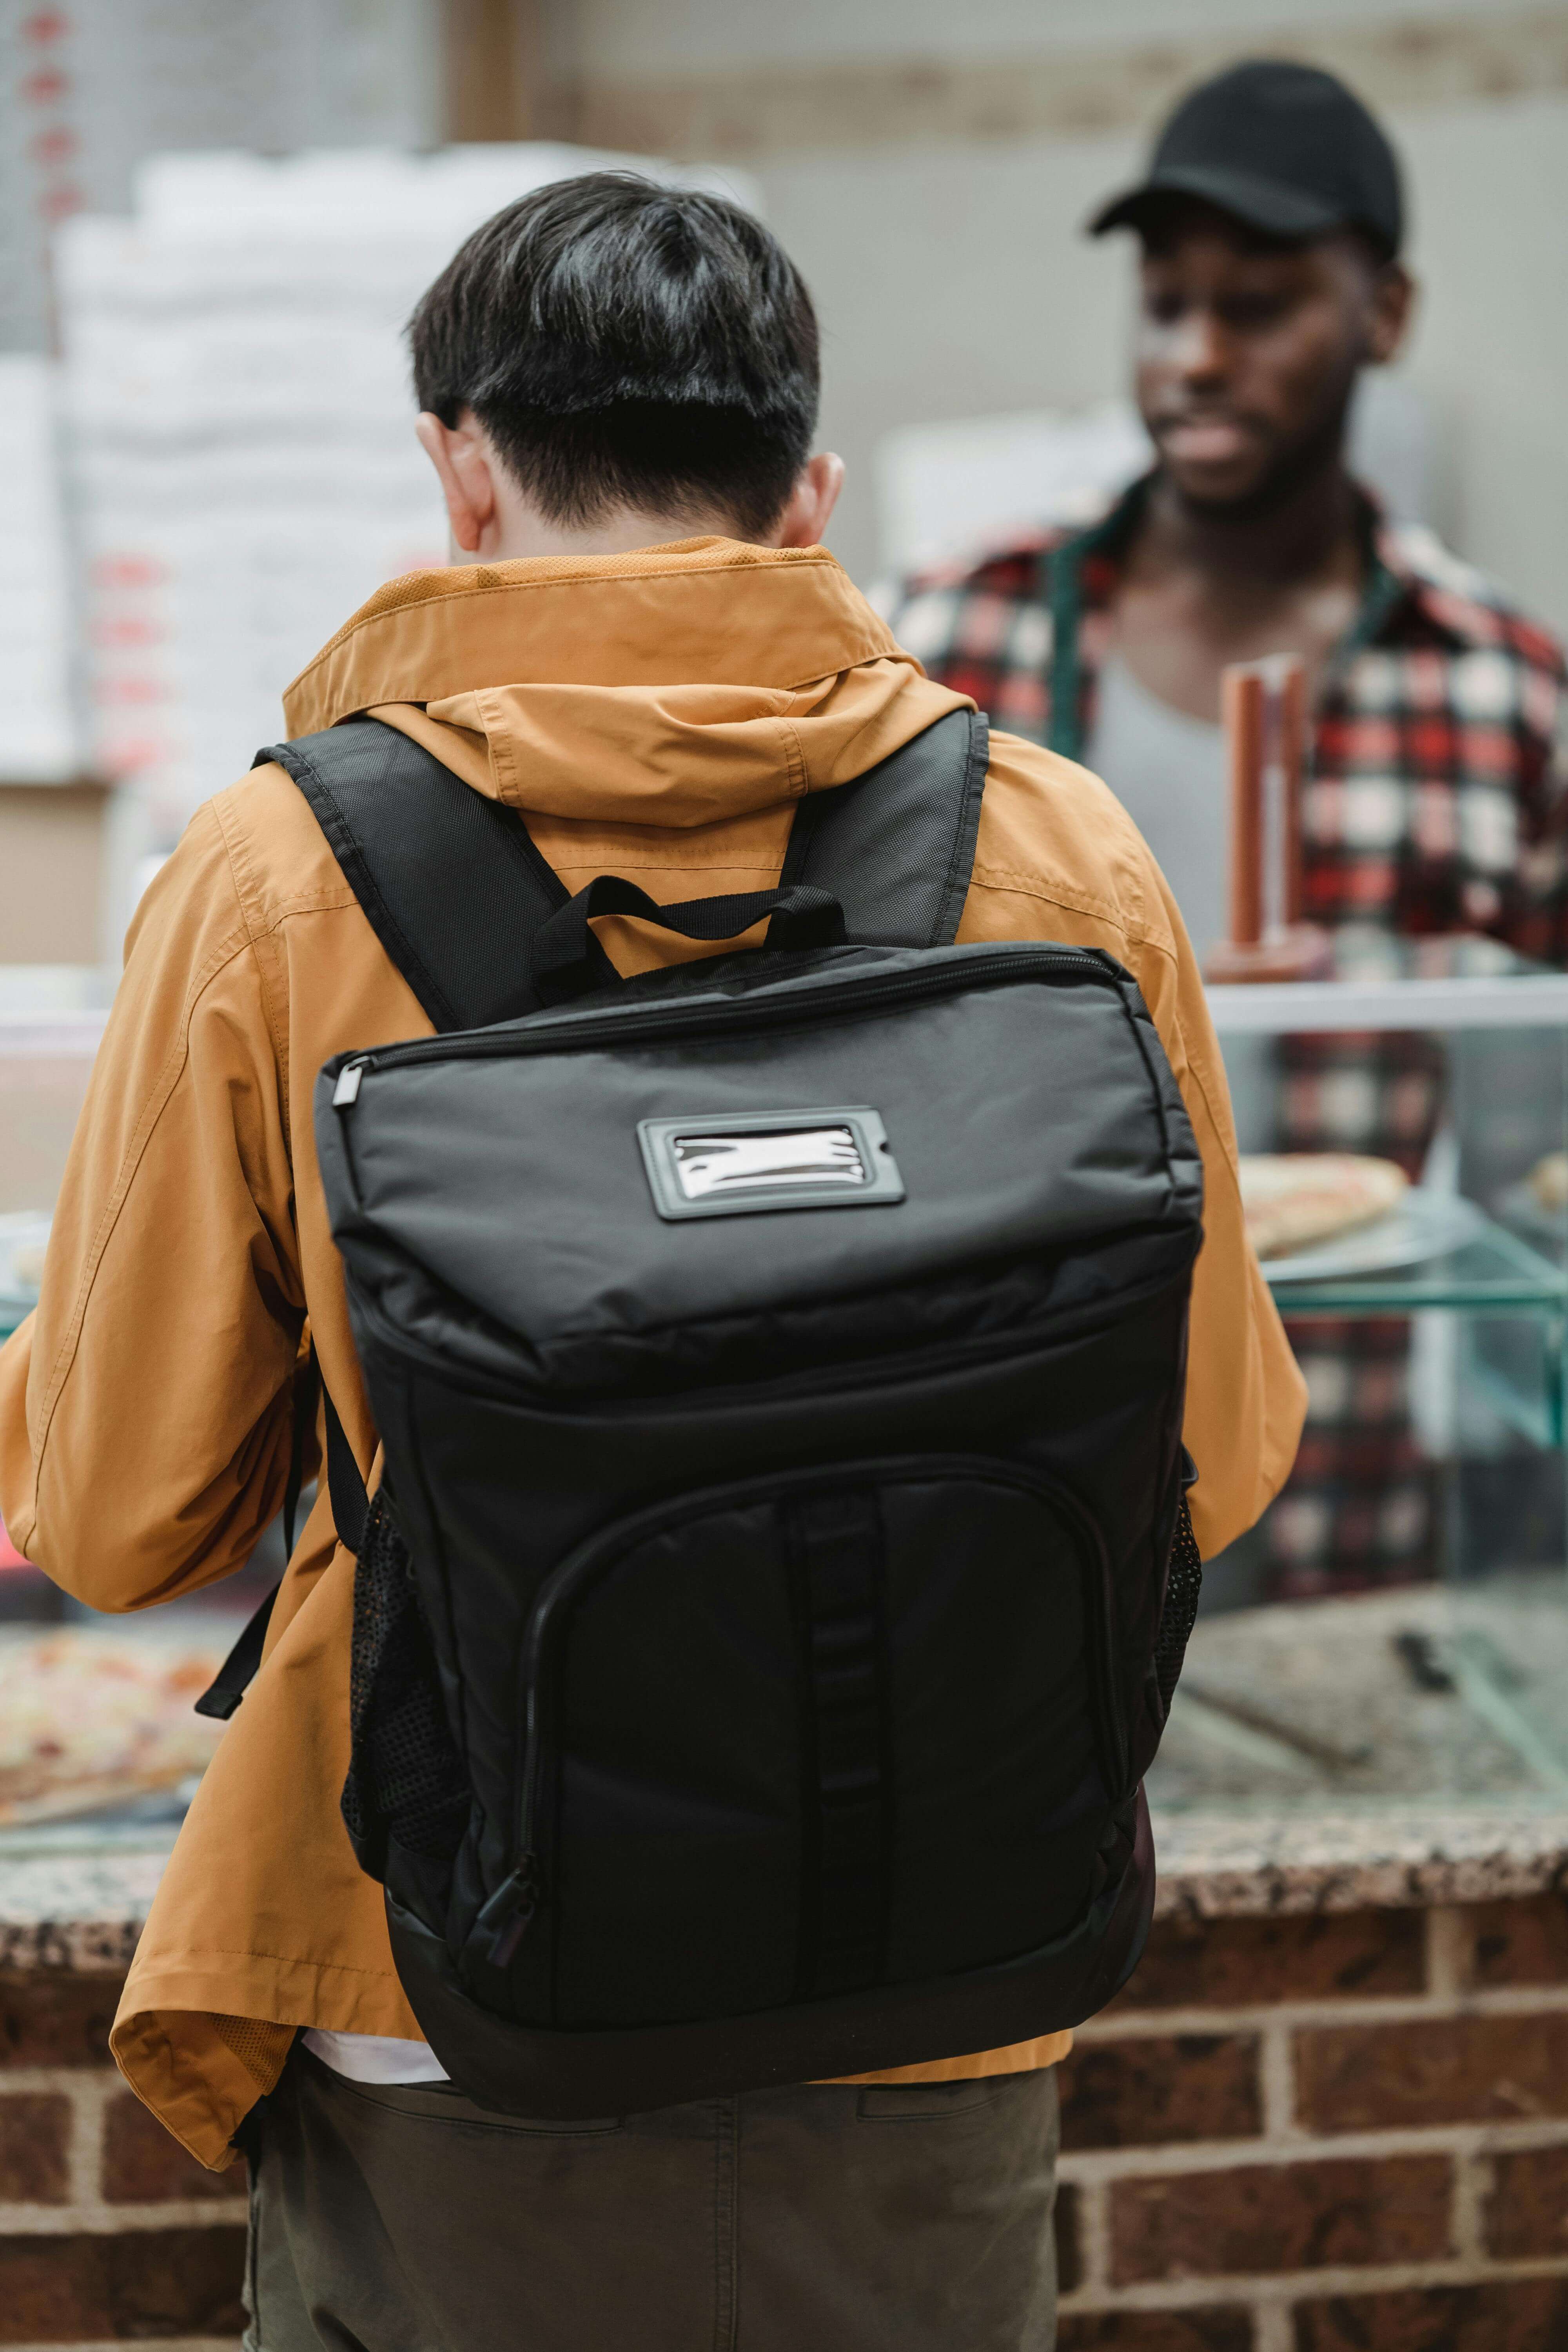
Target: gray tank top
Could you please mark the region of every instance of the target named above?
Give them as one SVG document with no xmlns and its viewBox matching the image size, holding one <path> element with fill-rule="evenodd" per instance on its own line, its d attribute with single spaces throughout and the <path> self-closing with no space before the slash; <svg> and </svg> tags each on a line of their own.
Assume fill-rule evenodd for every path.
<svg viewBox="0 0 1568 2352">
<path fill-rule="evenodd" d="M 1166 877 L 1197 952 L 1202 956 L 1226 929 L 1227 844 L 1226 757 L 1223 730 L 1218 725 L 1193 718 L 1150 695 L 1117 654 L 1110 654 L 1100 674 L 1097 715 L 1084 750 L 1084 763 L 1107 782 L 1140 829 Z"/>
</svg>

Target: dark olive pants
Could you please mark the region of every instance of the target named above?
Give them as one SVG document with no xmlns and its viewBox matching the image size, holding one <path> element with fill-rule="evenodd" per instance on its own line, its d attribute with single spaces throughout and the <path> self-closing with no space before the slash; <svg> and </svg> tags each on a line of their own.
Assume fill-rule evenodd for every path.
<svg viewBox="0 0 1568 2352">
<path fill-rule="evenodd" d="M 446 2087 L 372 2087 L 345 2080 L 298 2048 L 254 2126 L 247 2352 L 1049 2352 L 1055 2337 L 1054 2189 L 1058 2129 L 1055 2078 L 1049 2071 L 946 2084 L 802 2087 L 702 2101 L 647 2115 L 567 2125 L 498 2118 Z"/>
</svg>

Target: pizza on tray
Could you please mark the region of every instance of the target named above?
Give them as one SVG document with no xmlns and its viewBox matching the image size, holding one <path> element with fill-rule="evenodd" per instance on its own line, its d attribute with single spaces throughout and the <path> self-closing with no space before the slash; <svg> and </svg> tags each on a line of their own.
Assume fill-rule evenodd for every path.
<svg viewBox="0 0 1568 2352">
<path fill-rule="evenodd" d="M 1247 1232 L 1260 1260 L 1271 1260 L 1323 1243 L 1371 1223 L 1398 1205 L 1409 1181 L 1397 1164 L 1383 1159 L 1334 1152 L 1244 1156 L 1239 1160 L 1240 1185 Z"/>
<path fill-rule="evenodd" d="M 1559 1150 L 1548 1154 L 1536 1164 L 1526 1180 L 1536 1204 L 1543 1213 L 1557 1217 L 1568 1205 L 1568 1152 Z"/>
<path fill-rule="evenodd" d="M 106 1808 L 178 1785 L 205 1769 L 223 1727 L 193 1713 L 193 1705 L 217 1668 L 219 1654 L 148 1639 L 65 1630 L 43 1633 L 6 1633 L 0 1640 L 0 1827 L 16 1827 Z"/>
</svg>

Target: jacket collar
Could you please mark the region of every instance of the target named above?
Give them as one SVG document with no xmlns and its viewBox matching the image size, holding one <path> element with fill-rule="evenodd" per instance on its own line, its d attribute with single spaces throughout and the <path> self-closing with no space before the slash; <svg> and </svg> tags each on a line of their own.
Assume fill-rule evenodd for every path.
<svg viewBox="0 0 1568 2352">
<path fill-rule="evenodd" d="M 289 734 L 300 736 L 380 705 L 431 702 L 490 688 L 531 684 L 634 687 L 744 685 L 788 690 L 899 651 L 890 633 L 826 549 L 773 550 L 706 538 L 605 557 L 542 559 L 423 572 L 389 582 L 359 609 L 284 693 Z"/>
</svg>

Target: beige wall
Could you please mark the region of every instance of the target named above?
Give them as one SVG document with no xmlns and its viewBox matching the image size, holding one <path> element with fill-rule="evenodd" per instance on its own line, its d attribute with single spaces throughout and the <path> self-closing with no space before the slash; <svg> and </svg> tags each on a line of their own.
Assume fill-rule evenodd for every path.
<svg viewBox="0 0 1568 2352">
<path fill-rule="evenodd" d="M 877 562 L 869 461 L 879 435 L 893 425 L 1036 406 L 1079 406 L 1122 388 L 1130 311 L 1131 257 L 1126 240 L 1087 241 L 1079 227 L 1094 203 L 1136 168 L 1140 142 L 1128 133 L 1106 139 L 766 160 L 757 164 L 771 219 L 814 285 L 827 330 L 824 432 L 853 468 L 835 546 L 862 576 Z M 1436 520 L 1467 555 L 1492 570 L 1531 606 L 1568 633 L 1568 269 L 1562 254 L 1568 204 L 1568 98 L 1479 102 L 1391 119 L 1412 180 L 1416 224 L 1413 257 L 1424 290 L 1406 371 L 1432 413 Z"/>
<path fill-rule="evenodd" d="M 878 564 L 869 458 L 882 431 L 907 423 L 1100 400 L 1121 386 L 1130 268 L 1124 245 L 1091 246 L 1079 229 L 1091 205 L 1135 167 L 1149 125 L 1185 83 L 1231 56 L 1272 49 L 1317 57 L 1352 76 L 1383 110 L 1407 163 L 1425 299 L 1407 368 L 1433 414 L 1437 519 L 1466 553 L 1495 571 L 1528 604 L 1568 631 L 1568 446 L 1557 418 L 1568 373 L 1568 5 L 1523 7 L 1492 0 L 553 0 L 545 41 L 574 130 L 607 144 L 732 158 L 760 179 L 771 218 L 815 287 L 826 328 L 825 436 L 849 459 L 852 475 L 833 543 L 862 578 Z"/>
<path fill-rule="evenodd" d="M 1246 42 L 1313 27 L 1352 27 L 1417 17 L 1481 23 L 1518 14 L 1512 0 L 976 0 L 960 8 L 948 0 L 791 0 L 787 7 L 771 0 L 578 0 L 555 15 L 555 47 L 597 77 L 657 79 L 685 72 L 710 73 L 739 66 L 883 57 L 923 57 L 970 61 L 1090 44 L 1154 42 L 1169 48 L 1211 32 Z"/>
<path fill-rule="evenodd" d="M 96 965 L 103 957 L 106 848 L 112 793 L 100 784 L 38 786 L 0 783 L 0 964 Z"/>
</svg>

